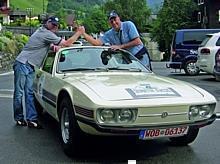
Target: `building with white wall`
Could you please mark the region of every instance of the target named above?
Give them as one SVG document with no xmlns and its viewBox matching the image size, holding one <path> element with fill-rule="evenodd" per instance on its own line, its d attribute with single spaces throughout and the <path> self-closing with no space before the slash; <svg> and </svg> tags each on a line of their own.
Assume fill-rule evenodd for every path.
<svg viewBox="0 0 220 164">
<path fill-rule="evenodd" d="M 9 17 L 10 11 L 9 0 L 0 0 L 0 23 L 3 24 L 9 24 L 10 22 L 10 18 Z"/>
</svg>

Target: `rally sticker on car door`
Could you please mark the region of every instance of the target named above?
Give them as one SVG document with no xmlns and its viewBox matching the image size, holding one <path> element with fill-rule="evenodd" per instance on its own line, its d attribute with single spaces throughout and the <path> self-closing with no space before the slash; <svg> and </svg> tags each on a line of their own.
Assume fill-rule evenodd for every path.
<svg viewBox="0 0 220 164">
<path fill-rule="evenodd" d="M 45 74 L 42 74 L 40 77 L 38 84 L 38 93 L 42 99 L 43 96 L 43 91 L 45 80 Z"/>
<path fill-rule="evenodd" d="M 137 86 L 136 86 L 133 88 L 126 88 L 127 92 L 134 98 L 140 98 L 157 97 L 180 97 L 181 95 L 172 88 L 164 87 L 156 87 L 152 86 L 149 84 L 141 84 Z"/>
</svg>

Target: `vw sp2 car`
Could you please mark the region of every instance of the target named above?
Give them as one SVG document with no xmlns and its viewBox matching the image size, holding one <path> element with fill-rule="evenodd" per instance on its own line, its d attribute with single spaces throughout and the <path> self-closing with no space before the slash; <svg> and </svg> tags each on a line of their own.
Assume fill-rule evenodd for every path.
<svg viewBox="0 0 220 164">
<path fill-rule="evenodd" d="M 173 37 L 172 44 L 171 42 L 170 60 L 167 64 L 167 68 L 176 69 L 184 69 L 185 73 L 188 75 L 195 75 L 199 74 L 200 70 L 198 66 L 196 64 L 198 52 L 198 48 L 199 46 L 205 38 L 207 33 L 208 34 L 220 32 L 220 29 L 183 29 L 179 30 L 176 30 Z"/>
<path fill-rule="evenodd" d="M 187 145 L 195 140 L 200 128 L 210 124 L 215 120 L 216 116 L 215 112 L 216 100 L 213 96 L 206 91 L 194 85 L 188 83 L 173 79 L 156 75 L 140 63 L 138 59 L 125 50 L 120 50 L 114 51 L 105 46 L 79 46 L 75 47 L 62 48 L 57 52 L 49 52 L 42 66 L 36 70 L 36 75 L 34 83 L 34 90 L 39 112 L 41 107 L 60 123 L 60 134 L 64 151 L 68 155 L 74 155 L 79 149 L 84 134 L 94 135 L 117 136 L 135 136 L 141 140 L 155 139 L 165 137 L 169 138 L 172 143 L 179 145 Z"/>
</svg>

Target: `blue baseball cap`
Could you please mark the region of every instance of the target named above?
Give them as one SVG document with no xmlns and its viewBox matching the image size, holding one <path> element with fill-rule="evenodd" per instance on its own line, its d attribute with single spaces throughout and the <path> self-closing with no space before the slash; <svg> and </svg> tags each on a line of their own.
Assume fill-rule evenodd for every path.
<svg viewBox="0 0 220 164">
<path fill-rule="evenodd" d="M 48 18 L 48 22 L 52 23 L 54 25 L 58 26 L 59 24 L 59 18 L 55 16 L 52 16 Z"/>
<path fill-rule="evenodd" d="M 118 16 L 117 12 L 114 10 L 112 10 L 109 14 L 108 18 L 109 20 Z"/>
</svg>

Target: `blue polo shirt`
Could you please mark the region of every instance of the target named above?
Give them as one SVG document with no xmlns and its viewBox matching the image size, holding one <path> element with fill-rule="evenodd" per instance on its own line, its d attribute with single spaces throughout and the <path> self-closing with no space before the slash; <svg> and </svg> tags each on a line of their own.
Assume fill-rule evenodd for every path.
<svg viewBox="0 0 220 164">
<path fill-rule="evenodd" d="M 121 22 L 121 27 L 119 31 L 119 32 L 114 29 L 113 28 L 108 31 L 104 33 L 104 35 L 99 38 L 102 42 L 104 44 L 109 43 L 107 44 L 114 45 L 119 45 L 130 42 L 132 40 L 138 37 L 140 37 L 136 27 L 133 22 L 129 21 L 124 21 L 126 22 Z M 143 48 L 143 44 L 136 46 L 126 49 L 134 55 L 140 50 Z"/>
</svg>

